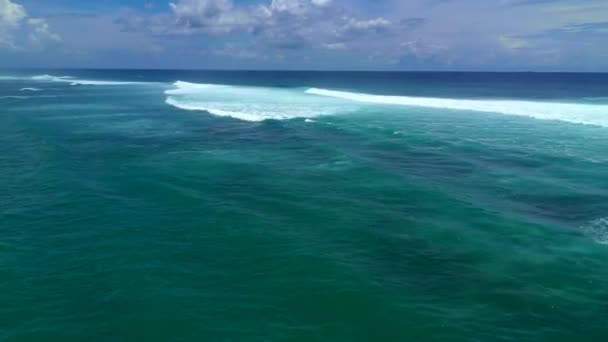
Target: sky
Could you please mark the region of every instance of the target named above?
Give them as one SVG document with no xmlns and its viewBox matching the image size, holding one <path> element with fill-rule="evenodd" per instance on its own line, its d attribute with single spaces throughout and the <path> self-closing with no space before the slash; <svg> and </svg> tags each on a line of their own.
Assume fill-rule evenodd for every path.
<svg viewBox="0 0 608 342">
<path fill-rule="evenodd" d="M 0 68 L 41 67 L 46 68 L 252 69 L 313 70 L 386 70 L 567 71 L 608 72 L 608 0 L 219 0 L 0 0 Z"/>
</svg>

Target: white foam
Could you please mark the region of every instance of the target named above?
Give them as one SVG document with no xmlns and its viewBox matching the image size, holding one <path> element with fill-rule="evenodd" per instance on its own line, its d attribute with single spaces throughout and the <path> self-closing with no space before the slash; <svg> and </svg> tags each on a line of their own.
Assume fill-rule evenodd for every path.
<svg viewBox="0 0 608 342">
<path fill-rule="evenodd" d="M 312 88 L 305 92 L 309 94 L 349 100 L 358 102 L 374 104 L 408 106 L 460 110 L 484 112 L 491 112 L 512 115 L 526 116 L 546 120 L 558 120 L 576 123 L 608 127 L 608 104 L 586 104 L 530 101 L 516 100 L 477 100 L 436 98 L 393 96 L 377 95 Z"/>
<path fill-rule="evenodd" d="M 23 88 L 19 90 L 22 91 L 29 91 L 34 92 L 43 91 L 43 89 L 36 88 L 30 87 L 26 88 Z"/>
<path fill-rule="evenodd" d="M 588 236 L 598 243 L 608 245 L 608 217 L 604 217 L 606 218 L 601 218 L 593 221 L 586 225 L 581 228 L 584 234 Z"/>
<path fill-rule="evenodd" d="M 281 120 L 290 119 L 299 117 L 308 118 L 324 115 L 335 114 L 357 106 L 350 105 L 343 100 L 327 98 L 323 99 L 305 94 L 302 90 L 259 87 L 235 86 L 207 84 L 201 84 L 179 81 L 174 83 L 175 89 L 166 90 L 166 103 L 181 109 L 196 111 L 204 111 L 217 116 L 227 116 L 248 121 Z"/>
</svg>

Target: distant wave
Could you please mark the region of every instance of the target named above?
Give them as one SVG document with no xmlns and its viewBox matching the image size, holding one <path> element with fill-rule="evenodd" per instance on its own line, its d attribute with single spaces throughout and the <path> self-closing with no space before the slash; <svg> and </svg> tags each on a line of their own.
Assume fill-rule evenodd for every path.
<svg viewBox="0 0 608 342">
<path fill-rule="evenodd" d="M 376 95 L 312 88 L 305 92 L 309 94 L 342 99 L 365 103 L 433 108 L 487 112 L 524 116 L 547 120 L 559 120 L 574 123 L 608 127 L 608 104 L 586 104 L 530 101 L 518 100 L 474 100 L 395 96 Z"/>
<path fill-rule="evenodd" d="M 54 76 L 46 74 L 44 75 L 40 75 L 32 76 L 31 79 L 37 81 L 61 82 L 67 82 L 68 80 L 74 78 L 70 76 Z"/>
<path fill-rule="evenodd" d="M 31 76 L 31 80 L 46 82 L 57 82 L 68 83 L 73 86 L 82 85 L 104 85 L 108 86 L 113 85 L 125 85 L 142 84 L 146 84 L 146 82 L 117 81 L 107 80 L 98 80 L 78 79 L 74 77 L 70 76 L 63 76 L 43 75 Z"/>
<path fill-rule="evenodd" d="M 0 99 L 27 99 L 32 98 L 32 96 L 0 96 Z"/>
<path fill-rule="evenodd" d="M 22 91 L 30 91 L 34 92 L 43 91 L 43 89 L 36 88 L 30 87 L 26 88 L 23 88 L 19 90 Z"/>
<path fill-rule="evenodd" d="M 17 80 L 22 79 L 21 77 L 10 75 L 0 75 L 0 81 L 5 80 Z"/>
<path fill-rule="evenodd" d="M 44 98 L 52 98 L 59 97 L 59 95 L 47 95 L 29 96 L 13 95 L 9 95 L 7 96 L 0 96 L 0 99 L 25 99 Z"/>
</svg>

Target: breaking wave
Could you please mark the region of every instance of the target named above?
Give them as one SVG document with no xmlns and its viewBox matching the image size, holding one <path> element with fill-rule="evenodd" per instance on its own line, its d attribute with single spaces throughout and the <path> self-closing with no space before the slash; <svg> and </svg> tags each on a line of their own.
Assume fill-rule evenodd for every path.
<svg viewBox="0 0 608 342">
<path fill-rule="evenodd" d="M 300 89 L 286 89 L 257 87 L 202 84 L 179 81 L 174 83 L 175 89 L 168 90 L 164 93 L 168 96 L 165 103 L 181 109 L 197 111 L 204 111 L 217 116 L 227 116 L 248 121 L 261 121 L 270 119 L 279 120 L 298 118 L 308 118 L 345 112 L 356 109 L 357 105 L 351 102 L 338 99 L 322 98 L 308 95 Z"/>
<path fill-rule="evenodd" d="M 173 84 L 175 88 L 165 92 L 168 96 L 166 100 L 167 104 L 186 110 L 206 111 L 216 116 L 228 116 L 249 121 L 262 121 L 268 119 L 278 119 L 305 118 L 349 112 L 365 106 L 374 105 L 420 107 L 441 109 L 486 112 L 523 116 L 546 120 L 557 120 L 574 123 L 608 127 L 608 104 L 570 103 L 548 102 L 521 100 L 479 100 L 377 95 L 313 88 L 307 90 L 294 88 L 290 89 L 263 87 L 237 86 L 192 83 L 179 81 Z"/>
<path fill-rule="evenodd" d="M 309 94 L 373 104 L 394 105 L 459 110 L 497 113 L 532 117 L 537 119 L 566 121 L 567 122 L 608 127 L 608 104 L 589 104 L 546 102 L 527 101 L 521 100 L 476 100 L 395 96 L 376 95 L 312 88 L 305 92 Z"/>
</svg>

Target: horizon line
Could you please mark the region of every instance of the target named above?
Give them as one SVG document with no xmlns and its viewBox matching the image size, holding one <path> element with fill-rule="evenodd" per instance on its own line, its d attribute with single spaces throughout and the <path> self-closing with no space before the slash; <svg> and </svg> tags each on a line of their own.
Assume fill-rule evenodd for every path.
<svg viewBox="0 0 608 342">
<path fill-rule="evenodd" d="M 358 70 L 344 69 L 258 69 L 200 68 L 134 68 L 118 67 L 114 68 L 104 67 L 84 67 L 80 68 L 76 67 L 0 67 L 0 70 L 68 70 L 103 71 L 195 71 L 218 72 L 345 72 L 354 73 L 358 72 L 365 73 L 547 73 L 562 73 L 585 74 L 606 74 L 608 71 L 576 71 L 570 70 L 556 71 L 513 70 L 515 71 L 495 70 L 402 70 L 362 69 Z"/>
</svg>

